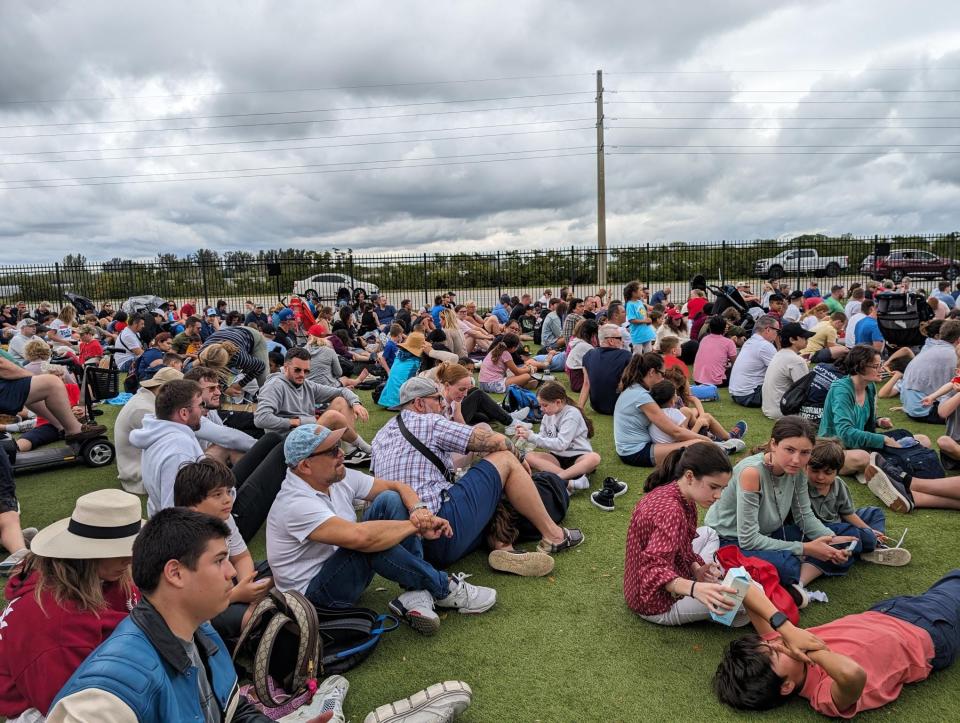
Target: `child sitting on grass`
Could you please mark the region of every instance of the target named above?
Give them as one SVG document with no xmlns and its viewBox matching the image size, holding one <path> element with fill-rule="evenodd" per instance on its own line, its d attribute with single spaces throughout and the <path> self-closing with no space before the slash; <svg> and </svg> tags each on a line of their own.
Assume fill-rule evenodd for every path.
<svg viewBox="0 0 960 723">
<path fill-rule="evenodd" d="M 230 605 L 210 621 L 219 634 L 227 641 L 236 641 L 256 604 L 269 591 L 273 580 L 269 576 L 256 581 L 257 572 L 252 558 L 231 514 L 234 501 L 235 478 L 231 470 L 221 462 L 206 457 L 194 462 L 183 465 L 177 473 L 174 489 L 174 504 L 215 517 L 226 524 L 231 533 L 227 541 L 229 558 L 236 571 L 235 585 L 230 593 Z"/>
<path fill-rule="evenodd" d="M 539 389 L 537 396 L 544 414 L 540 433 L 535 433 L 517 424 L 516 433 L 518 439 L 526 439 L 547 451 L 527 453 L 525 459 L 533 470 L 551 472 L 568 482 L 568 491 L 588 489 L 590 485 L 587 475 L 595 471 L 601 461 L 600 455 L 593 451 L 589 438 L 593 436 L 593 427 L 591 422 L 568 396 L 564 387 L 556 382 L 548 382 Z"/>
<path fill-rule="evenodd" d="M 680 347 L 680 340 L 677 336 L 670 335 L 662 338 L 660 342 L 660 352 L 663 357 L 665 373 L 670 370 L 677 369 L 683 373 L 684 377 L 689 378 L 689 369 L 685 363 L 676 355 Z"/>
<path fill-rule="evenodd" d="M 860 537 L 853 554 L 863 561 L 892 566 L 906 565 L 912 559 L 908 550 L 901 548 L 890 548 L 885 545 L 888 539 L 885 534 L 885 514 L 880 508 L 871 506 L 855 509 L 845 482 L 837 475 L 844 463 L 844 447 L 838 440 L 831 438 L 820 438 L 816 442 L 807 465 L 807 475 L 811 507 L 813 512 L 822 523 L 838 535 Z"/>
<path fill-rule="evenodd" d="M 649 392 L 654 401 L 664 412 L 667 417 L 678 425 L 705 436 L 718 443 L 726 442 L 732 439 L 741 439 L 747 430 L 747 422 L 740 420 L 729 432 L 711 415 L 704 412 L 698 414 L 695 408 L 684 407 L 680 402 L 683 395 L 673 381 L 664 380 L 653 385 Z M 653 443 L 671 443 L 679 441 L 655 425 L 651 425 L 650 430 Z M 736 451 L 743 450 L 743 445 L 738 445 Z"/>
</svg>

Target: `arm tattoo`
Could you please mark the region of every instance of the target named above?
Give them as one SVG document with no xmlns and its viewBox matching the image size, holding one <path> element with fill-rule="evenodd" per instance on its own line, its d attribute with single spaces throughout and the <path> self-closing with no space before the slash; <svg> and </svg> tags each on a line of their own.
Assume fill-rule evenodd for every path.
<svg viewBox="0 0 960 723">
<path fill-rule="evenodd" d="M 474 428 L 467 445 L 467 450 L 472 452 L 489 453 L 506 449 L 503 436 L 497 433 L 478 428 Z"/>
</svg>

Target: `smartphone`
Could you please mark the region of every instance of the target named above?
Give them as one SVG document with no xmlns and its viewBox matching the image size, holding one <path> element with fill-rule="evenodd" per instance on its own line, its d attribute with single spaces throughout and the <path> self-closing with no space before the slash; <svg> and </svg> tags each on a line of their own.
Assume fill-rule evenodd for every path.
<svg viewBox="0 0 960 723">
<path fill-rule="evenodd" d="M 836 549 L 841 550 L 847 551 L 852 553 L 856 547 L 857 543 L 857 540 L 853 540 L 848 543 L 841 543 L 831 544 L 830 546 Z"/>
</svg>

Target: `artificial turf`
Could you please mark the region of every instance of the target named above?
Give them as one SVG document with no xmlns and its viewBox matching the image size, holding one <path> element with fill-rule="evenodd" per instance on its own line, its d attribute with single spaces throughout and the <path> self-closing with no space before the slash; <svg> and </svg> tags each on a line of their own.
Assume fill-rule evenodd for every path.
<svg viewBox="0 0 960 723">
<path fill-rule="evenodd" d="M 746 718 L 715 702 L 710 683 L 723 646 L 739 633 L 720 625 L 704 623 L 677 628 L 660 627 L 641 620 L 627 609 L 621 591 L 627 525 L 648 471 L 621 464 L 614 451 L 611 417 L 592 414 L 596 433 L 592 444 L 605 460 L 593 476 L 594 488 L 609 474 L 629 482 L 630 488 L 610 514 L 592 507 L 586 492 L 573 497 L 565 524 L 583 529 L 586 543 L 558 556 L 555 570 L 549 577 L 529 579 L 497 573 L 487 567 L 485 553 L 475 552 L 449 569 L 471 573 L 470 582 L 497 588 L 496 607 L 477 617 L 444 612 L 440 633 L 427 639 L 404 625 L 387 635 L 366 662 L 346 673 L 351 685 L 345 707 L 348 718 L 358 722 L 377 705 L 405 696 L 432 683 L 449 679 L 466 680 L 474 690 L 473 702 L 462 721 L 708 721 Z M 957 541 L 960 519 L 956 512 L 920 509 L 907 516 L 888 511 L 888 530 L 897 536 L 909 526 L 904 546 L 912 551 L 913 562 L 900 569 L 857 563 L 846 577 L 819 580 L 810 586 L 827 592 L 831 602 L 804 609 L 801 624 L 810 627 L 865 608 L 891 595 L 919 593 L 960 562 Z M 19 476 L 17 483 L 24 525 L 41 527 L 70 514 L 76 497 L 91 490 L 117 485 L 115 466 L 95 470 L 75 466 Z M 960 666 L 905 689 L 899 701 L 865 717 L 918 721 L 952 721 L 960 718 Z M 747 448 L 766 441 L 772 423 L 759 412 L 734 405 L 722 389 L 721 401 L 705 405 L 728 428 L 739 418 L 748 421 Z M 359 603 L 385 613 L 387 602 L 399 592 L 395 584 L 376 578 Z M 795 700 L 764 717 L 773 720 L 812 720 L 818 717 L 803 700 Z M 363 393 L 372 418 L 359 429 L 368 441 L 391 414 L 370 403 L 368 393 Z M 848 482 L 856 505 L 882 504 L 852 478 Z M 901 412 L 892 412 L 893 423 L 935 436 L 935 427 L 910 423 Z M 263 531 L 249 546 L 257 559 L 266 555 Z M 104 404 L 106 423 L 111 426 L 117 410 Z M 891 400 L 880 400 L 881 410 L 887 414 Z"/>
</svg>

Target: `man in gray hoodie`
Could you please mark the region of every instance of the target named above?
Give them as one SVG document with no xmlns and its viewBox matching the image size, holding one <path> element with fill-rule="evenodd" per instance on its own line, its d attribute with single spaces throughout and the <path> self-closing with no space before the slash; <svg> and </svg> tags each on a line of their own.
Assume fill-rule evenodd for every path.
<svg viewBox="0 0 960 723">
<path fill-rule="evenodd" d="M 311 355 L 301 347 L 294 347 L 287 352 L 282 371 L 270 376 L 260 390 L 254 420 L 258 428 L 283 434 L 302 424 L 319 424 L 329 429 L 344 429 L 345 456 L 344 464 L 357 465 L 369 462 L 371 450 L 369 443 L 362 439 L 355 429 L 356 420 L 367 421 L 369 417 L 358 396 L 350 389 L 321 385 L 307 379 L 311 364 Z M 330 405 L 319 415 L 315 412 L 323 404 Z"/>
</svg>

